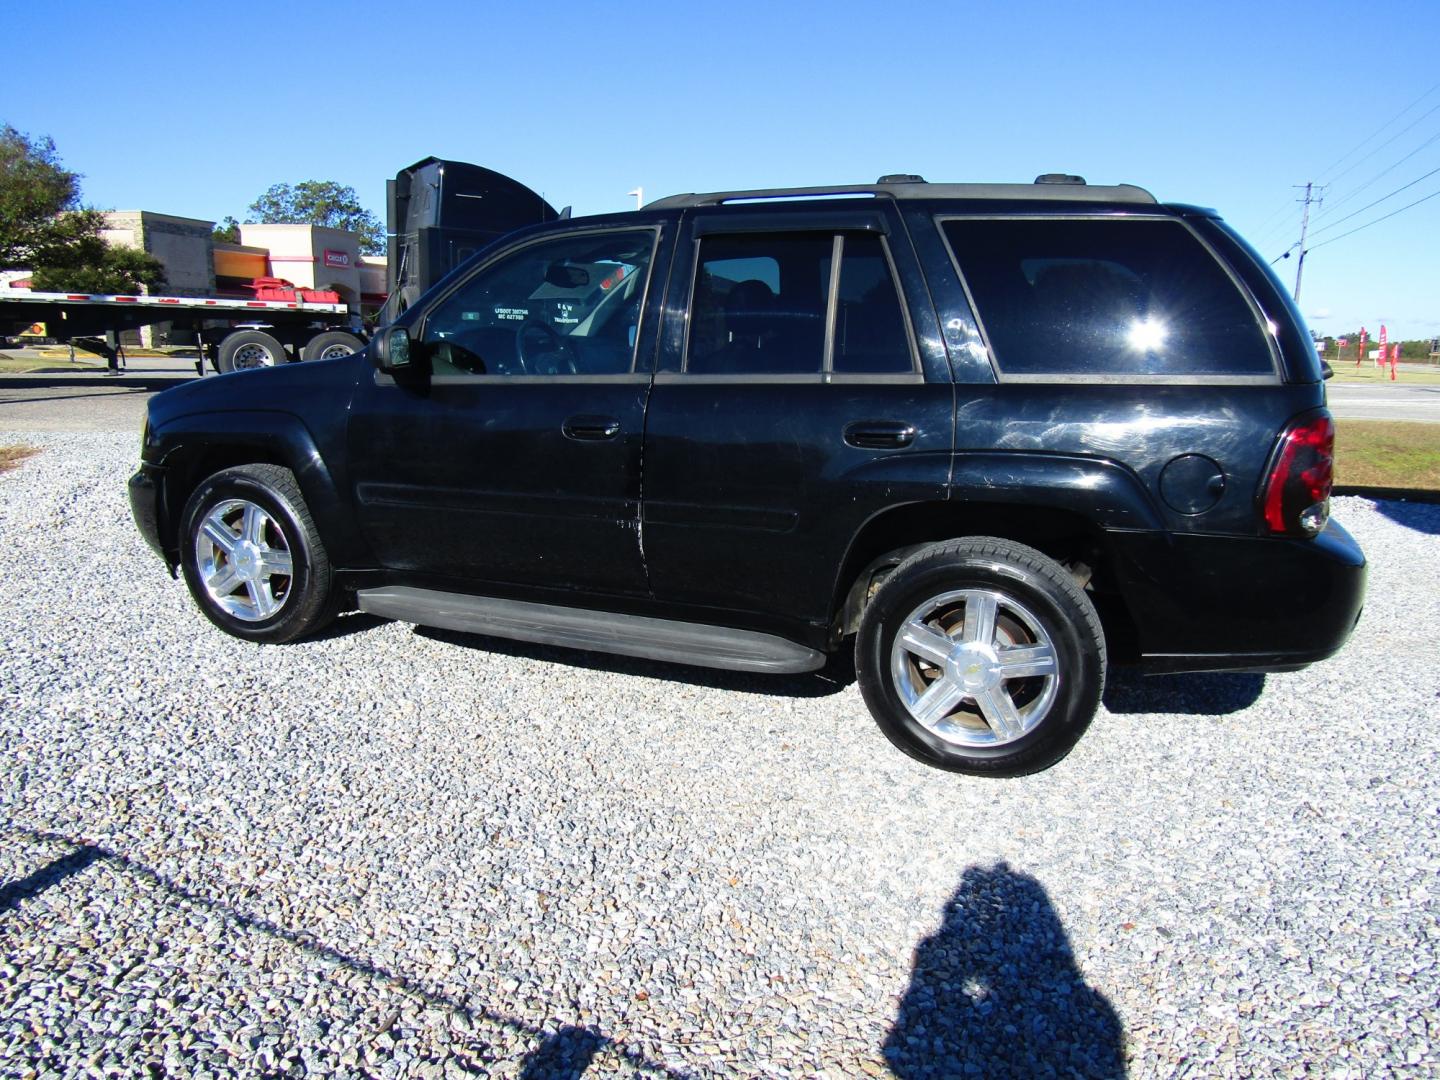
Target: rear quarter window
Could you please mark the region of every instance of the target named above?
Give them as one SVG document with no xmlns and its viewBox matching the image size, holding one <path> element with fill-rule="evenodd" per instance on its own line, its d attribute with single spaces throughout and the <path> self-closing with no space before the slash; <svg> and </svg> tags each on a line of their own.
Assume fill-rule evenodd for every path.
<svg viewBox="0 0 1440 1080">
<path fill-rule="evenodd" d="M 1002 375 L 1092 377 L 1199 376 L 1274 376 L 1275 368 L 1269 340 L 1254 308 L 1210 250 L 1181 221 L 1148 219 L 977 218 L 944 220 L 942 226 Z"/>
</svg>

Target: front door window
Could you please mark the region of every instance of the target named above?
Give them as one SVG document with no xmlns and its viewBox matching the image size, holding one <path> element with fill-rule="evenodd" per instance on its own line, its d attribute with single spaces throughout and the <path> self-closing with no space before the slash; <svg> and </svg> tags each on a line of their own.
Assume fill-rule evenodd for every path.
<svg viewBox="0 0 1440 1080">
<path fill-rule="evenodd" d="M 430 360 L 433 375 L 586 375 L 625 374 L 631 370 L 647 271 L 652 258 L 654 232 L 647 230 L 574 235 L 530 245 L 478 273 L 442 300 L 425 316 L 420 341 Z"/>
</svg>

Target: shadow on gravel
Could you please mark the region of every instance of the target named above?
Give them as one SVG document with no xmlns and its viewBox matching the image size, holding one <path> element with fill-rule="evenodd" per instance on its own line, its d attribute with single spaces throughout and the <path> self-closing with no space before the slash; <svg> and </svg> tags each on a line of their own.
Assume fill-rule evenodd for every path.
<svg viewBox="0 0 1440 1080">
<path fill-rule="evenodd" d="M 58 401 L 70 402 L 91 398 L 107 398 L 111 399 L 136 395 L 143 396 L 148 392 L 140 388 L 120 388 L 124 393 L 107 393 L 57 395 L 52 397 L 27 397 L 8 399 L 0 398 L 0 407 L 7 405 L 31 404 Z"/>
<path fill-rule="evenodd" d="M 109 393 L 120 391 L 159 392 L 172 387 L 185 380 L 186 376 L 123 373 L 118 376 L 107 375 L 102 370 L 59 374 L 5 374 L 0 383 L 5 389 L 40 390 L 69 390 L 79 388 L 103 388 Z M 66 398 L 94 395 L 63 394 L 58 396 Z M 29 401 L 49 400 L 44 398 L 15 399 Z"/>
<path fill-rule="evenodd" d="M 101 850 L 89 845 L 82 845 L 70 853 L 57 859 L 22 879 L 0 885 L 0 915 L 5 914 L 24 900 L 34 897 L 71 876 L 82 871 L 104 856 Z"/>
<path fill-rule="evenodd" d="M 1033 877 L 1014 872 L 1003 861 L 992 868 L 970 867 L 945 908 L 941 928 L 916 947 L 911 981 L 882 1049 L 888 1065 L 900 1080 L 937 1080 L 941 1078 L 1071 1076 L 1102 1078 L 1125 1076 L 1121 1022 L 1106 997 L 1086 984 L 1075 967 L 1069 941 L 1043 887 Z"/>
<path fill-rule="evenodd" d="M 317 642 L 343 638 L 374 629 L 385 624 L 388 620 L 364 612 L 354 611 L 339 615 L 333 622 L 317 633 L 301 638 L 302 642 Z"/>
<path fill-rule="evenodd" d="M 468 649 L 512 657 L 537 660 L 608 673 L 631 675 L 730 691 L 778 697 L 822 697 L 838 693 L 855 681 L 852 649 L 842 649 L 832 656 L 824 668 L 811 673 L 782 675 L 766 675 L 691 666 L 604 653 L 598 653 L 427 627 L 416 626 L 415 634 Z"/>
<path fill-rule="evenodd" d="M 1429 535 L 1440 535 L 1440 506 L 1433 505 L 1435 492 L 1427 493 L 1432 497 L 1430 503 L 1400 501 L 1396 499 L 1378 498 L 1374 500 L 1374 505 L 1378 511 L 1401 526 Z"/>
<path fill-rule="evenodd" d="M 117 374 L 105 374 L 105 368 L 79 369 L 74 372 L 33 372 L 29 374 L 7 374 L 0 381 L 0 385 L 10 390 L 67 390 L 82 386 L 103 387 L 108 390 L 165 390 L 194 377 L 194 366 L 188 373 L 124 372 Z"/>
<path fill-rule="evenodd" d="M 65 835 L 47 831 L 13 827 L 5 829 L 9 836 L 36 844 L 66 844 L 74 850 L 24 879 L 0 888 L 0 914 L 94 863 L 105 863 L 113 872 L 126 874 L 164 893 L 170 902 L 191 905 L 218 914 L 228 925 L 243 932 L 264 935 L 406 994 L 429 1008 L 439 1010 L 536 1038 L 539 1044 L 526 1056 L 522 1080 L 581 1076 L 597 1053 L 606 1048 L 622 1057 L 637 1074 L 683 1079 L 693 1075 L 648 1058 L 640 1051 L 594 1030 L 567 1026 L 553 1032 L 488 1006 L 469 1003 L 427 986 L 423 982 L 331 947 L 306 931 L 286 927 L 266 918 L 249 915 L 224 902 L 195 891 L 120 853 Z M 455 1064 L 461 1075 L 492 1075 L 479 1064 L 471 1070 L 456 1059 Z"/>
<path fill-rule="evenodd" d="M 597 1051 L 603 1047 L 604 1038 L 590 1029 L 566 1026 L 562 1028 L 544 1042 L 524 1060 L 520 1080 L 570 1080 L 583 1076 Z"/>
<path fill-rule="evenodd" d="M 1265 675 L 1250 673 L 1214 673 L 1147 675 L 1112 668 L 1103 700 L 1104 707 L 1113 714 L 1172 713 L 1208 716 L 1225 715 L 1243 710 L 1257 701 L 1264 688 Z"/>
</svg>

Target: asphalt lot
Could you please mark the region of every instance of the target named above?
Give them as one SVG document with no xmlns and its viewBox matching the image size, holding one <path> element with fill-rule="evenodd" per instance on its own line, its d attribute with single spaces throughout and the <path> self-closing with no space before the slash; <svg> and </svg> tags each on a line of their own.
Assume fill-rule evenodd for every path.
<svg viewBox="0 0 1440 1080">
<path fill-rule="evenodd" d="M 1340 418 L 1403 421 L 1440 422 L 1440 386 L 1411 384 L 1398 381 L 1392 384 L 1372 386 L 1331 382 L 1326 388 L 1332 414 Z"/>
<path fill-rule="evenodd" d="M 1371 596 L 1356 636 L 1338 657 L 1298 674 L 1112 679 L 1101 715 L 1072 756 L 1041 776 L 998 782 L 947 776 L 903 758 L 878 735 L 843 668 L 800 678 L 740 676 L 423 630 L 351 614 L 322 638 L 282 648 L 241 645 L 213 630 L 136 534 L 125 500 L 143 398 L 184 371 L 123 376 L 45 376 L 26 388 L 0 378 L 0 444 L 28 440 L 42 452 L 0 479 L 0 651 L 0 1075 L 675 1077 L 1218 1076 L 1420 1076 L 1440 1070 L 1440 601 L 1429 570 L 1440 561 L 1440 508 L 1342 497 L 1336 509 L 1372 557 Z"/>
<path fill-rule="evenodd" d="M 138 358 L 129 360 L 124 374 L 109 377 L 102 368 L 76 365 L 74 371 L 66 361 L 57 361 L 46 372 L 23 375 L 0 373 L 0 428 L 18 431 L 135 431 L 138 437 L 148 399 L 169 386 L 196 377 L 193 360 L 181 358 Z M 28 350 L 9 350 L 0 354 L 29 359 L 36 355 Z"/>
</svg>

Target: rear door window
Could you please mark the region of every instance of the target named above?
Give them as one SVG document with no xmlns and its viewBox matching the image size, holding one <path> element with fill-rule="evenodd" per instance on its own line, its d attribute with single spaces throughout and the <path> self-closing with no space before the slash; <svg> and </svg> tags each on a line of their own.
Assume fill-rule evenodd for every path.
<svg viewBox="0 0 1440 1080">
<path fill-rule="evenodd" d="M 910 372 L 914 367 L 908 333 L 892 271 L 880 237 L 872 233 L 855 233 L 844 236 L 832 362 L 833 372 L 844 374 Z"/>
<path fill-rule="evenodd" d="M 825 316 L 833 247 L 830 234 L 817 233 L 708 236 L 702 239 L 691 316 L 691 326 L 687 370 L 692 374 L 756 375 L 821 373 L 824 356 Z"/>
<path fill-rule="evenodd" d="M 1233 278 L 1189 228 L 1174 220 L 1134 219 L 977 218 L 944 220 L 943 229 L 1004 376 L 1130 377 L 1159 376 L 1272 376 L 1275 369 L 1271 347 L 1258 315 Z"/>
<path fill-rule="evenodd" d="M 717 234 L 703 236 L 699 246 L 685 371 L 693 375 L 890 375 L 914 373 L 915 354 L 888 254 L 880 237 L 870 232 L 816 232 Z M 832 311 L 834 332 L 826 336 Z M 838 257 L 839 279 L 832 272 Z"/>
</svg>

